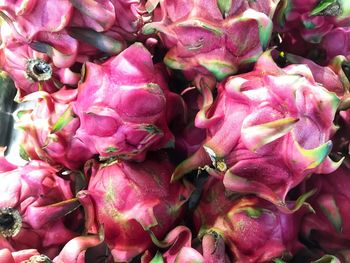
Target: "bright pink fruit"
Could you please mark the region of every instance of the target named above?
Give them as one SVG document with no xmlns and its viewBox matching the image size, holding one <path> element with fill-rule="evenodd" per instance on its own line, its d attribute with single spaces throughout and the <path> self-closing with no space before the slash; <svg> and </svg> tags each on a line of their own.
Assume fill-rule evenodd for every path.
<svg viewBox="0 0 350 263">
<path fill-rule="evenodd" d="M 349 9 L 347 0 L 333 1 L 324 1 L 310 0 L 306 1 L 296 0 L 287 0 L 285 1 L 281 1 L 276 17 L 275 25 L 278 32 L 282 32 L 282 44 L 283 46 L 285 41 L 288 46 L 288 39 L 284 39 L 283 35 L 291 33 L 292 31 L 295 36 L 299 35 L 306 42 L 320 45 L 314 48 L 322 48 L 326 53 L 325 61 L 328 61 L 337 55 L 350 55 L 350 47 L 346 40 L 348 37 L 347 28 L 350 20 L 349 15 Z M 290 47 L 297 52 L 299 52 L 297 48 Z M 298 43 L 302 42 L 301 38 Z"/>
<path fill-rule="evenodd" d="M 174 146 L 174 138 L 168 127 L 168 122 L 183 112 L 183 103 L 180 96 L 168 90 L 161 71 L 158 66 L 153 65 L 151 54 L 139 43 L 135 43 L 118 55 L 110 59 L 101 65 L 86 62 L 84 79 L 78 88 L 78 96 L 74 107 L 74 111 L 80 119 L 81 123 L 76 135 L 88 148 L 91 152 L 99 154 L 102 158 L 115 157 L 124 159 L 143 160 L 148 150 L 158 150 L 162 148 Z"/>
<path fill-rule="evenodd" d="M 272 22 L 270 18 L 273 14 L 277 3 L 274 1 L 259 1 L 259 3 L 248 1 L 219 1 L 215 0 L 205 1 L 182 1 L 164 0 L 160 2 L 162 14 L 161 21 L 158 21 L 146 24 L 143 28 L 143 34 L 150 34 L 158 31 L 162 40 L 166 47 L 170 49 L 164 58 L 164 62 L 171 68 L 185 71 L 191 75 L 199 73 L 204 74 L 211 74 L 220 80 L 232 74 L 236 73 L 239 67 L 245 64 L 256 61 L 268 44 L 272 28 Z"/>
<path fill-rule="evenodd" d="M 251 196 L 241 197 L 231 191 L 227 191 L 221 181 L 211 177 L 206 184 L 201 201 L 195 212 L 194 217 L 196 228 L 204 233 L 213 230 L 222 235 L 229 250 L 235 262 L 272 262 L 273 259 L 296 252 L 301 246 L 297 239 L 299 227 L 300 211 L 293 214 L 285 214 L 279 210 L 272 204 L 256 197 Z"/>
<path fill-rule="evenodd" d="M 88 248 L 91 248 L 98 245 L 102 242 L 99 237 L 98 235 L 90 235 L 88 236 L 82 236 L 76 237 L 69 241 L 63 248 L 60 252 L 58 256 L 53 259 L 53 263 L 86 263 L 85 259 L 86 259 L 85 255 Z"/>
<path fill-rule="evenodd" d="M 302 182 L 311 172 L 328 173 L 334 171 L 339 165 L 332 162 L 328 155 L 332 146 L 330 139 L 335 130 L 333 121 L 339 100 L 335 94 L 328 91 L 316 82 L 311 70 L 306 65 L 291 65 L 282 69 L 277 66 L 270 56 L 270 52 L 266 52 L 260 58 L 255 67 L 254 71 L 244 74 L 230 77 L 218 87 L 218 96 L 214 102 L 209 89 L 202 87 L 202 91 L 204 95 L 204 107 L 197 115 L 196 122 L 197 127 L 207 129 L 207 138 L 202 147 L 193 155 L 178 166 L 173 175 L 174 180 L 189 171 L 201 167 L 207 168 L 211 163 L 215 168 L 208 170 L 213 174 L 222 178 L 227 189 L 243 193 L 253 193 L 276 204 L 282 208 L 286 208 L 285 198 L 290 189 Z"/>
<path fill-rule="evenodd" d="M 100 226 L 103 227 L 105 235 L 104 239 L 110 249 L 115 261 L 128 261 L 149 248 L 152 244 L 150 230 L 158 238 L 162 238 L 165 233 L 171 228 L 176 220 L 180 216 L 182 209 L 182 205 L 188 198 L 192 190 L 188 185 L 185 186 L 180 183 L 170 184 L 170 177 L 173 168 L 165 155 L 161 155 L 154 158 L 149 158 L 142 163 L 122 162 L 116 162 L 109 164 L 104 164 L 92 163 L 89 172 L 91 176 L 90 182 L 87 190 L 79 192 L 78 197 L 85 209 L 86 217 L 87 231 L 91 233 L 97 233 Z"/>
<path fill-rule="evenodd" d="M 57 175 L 58 171 L 54 168 L 46 163 L 39 161 L 33 161 L 22 167 L 12 167 L 8 165 L 6 171 L 1 171 L 0 200 L 0 229 L 2 246 L 11 250 L 18 250 L 32 248 L 36 249 L 41 253 L 53 256 L 57 254 L 59 247 L 77 235 L 77 234 L 65 226 L 64 221 L 64 216 L 78 207 L 80 202 L 73 198 L 69 181 L 63 179 Z M 6 163 L 5 157 L 1 157 L 1 162 Z"/>
<path fill-rule="evenodd" d="M 76 85 L 80 78 L 80 74 L 72 72 L 69 68 L 75 61 L 78 48 L 78 42 L 69 36 L 64 32 L 53 33 L 43 32 L 37 34 L 37 40 L 30 44 L 18 40 L 8 29 L 8 25 L 5 24 L 1 26 L 2 33 L 1 36 L 2 44 L 0 47 L 0 67 L 9 74 L 14 81 L 19 92 L 18 96 L 19 98 L 35 91 L 46 91 L 51 93 L 57 90 L 64 84 L 72 85 Z"/>
<path fill-rule="evenodd" d="M 22 35 L 25 39 L 30 41 L 39 32 L 57 32 L 63 29 L 68 23 L 71 17 L 73 11 L 73 7 L 69 0 L 60 0 L 58 5 L 56 0 L 48 0 L 44 1 L 36 0 L 0 0 L 0 11 L 4 13 L 8 18 L 7 20 L 11 20 L 20 35 Z"/>
<path fill-rule="evenodd" d="M 202 243 L 199 249 L 191 248 L 192 234 L 190 229 L 184 226 L 178 226 L 170 231 L 167 235 L 164 240 L 156 242 L 160 248 L 167 248 L 166 252 L 162 254 L 158 252 L 154 257 L 149 251 L 145 252 L 141 259 L 142 263 L 154 262 L 151 260 L 164 260 L 161 262 L 172 263 L 180 262 L 183 263 L 195 263 L 199 262 L 212 263 L 226 263 L 231 262 L 225 252 L 225 244 L 223 238 L 219 234 L 214 231 L 205 234 L 202 238 Z"/>
<path fill-rule="evenodd" d="M 71 90 L 64 88 L 52 94 L 44 92 L 39 92 L 33 93 L 24 97 L 22 101 L 31 102 L 31 106 L 23 110 L 17 111 L 17 118 L 16 127 L 23 130 L 21 145 L 24 154 L 26 158 L 46 161 L 53 165 L 62 165 L 67 168 L 75 170 L 83 167 L 84 163 L 93 155 L 83 143 L 78 139 L 74 137 L 76 131 L 80 124 L 79 119 L 73 114 L 72 105 L 76 100 L 77 90 Z"/>
</svg>

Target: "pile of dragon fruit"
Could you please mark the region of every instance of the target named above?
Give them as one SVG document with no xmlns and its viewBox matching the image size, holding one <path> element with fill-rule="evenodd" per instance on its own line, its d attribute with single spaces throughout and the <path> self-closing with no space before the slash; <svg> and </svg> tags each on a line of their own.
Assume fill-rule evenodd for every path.
<svg viewBox="0 0 350 263">
<path fill-rule="evenodd" d="M 127 262 L 156 263 L 253 263 L 258 262 L 327 263 L 350 262 L 350 0 L 0 0 L 0 91 L 14 90 L 13 102 L 17 108 L 11 115 L 18 138 L 18 144 L 0 147 L 0 263 L 96 263 Z M 9 149 L 18 151 L 18 161 L 9 160 Z"/>
</svg>

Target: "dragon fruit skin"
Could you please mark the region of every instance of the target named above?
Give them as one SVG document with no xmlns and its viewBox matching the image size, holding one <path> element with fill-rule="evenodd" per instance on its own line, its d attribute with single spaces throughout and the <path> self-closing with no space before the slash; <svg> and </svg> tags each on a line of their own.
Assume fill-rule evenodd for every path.
<svg viewBox="0 0 350 263">
<path fill-rule="evenodd" d="M 196 127 L 207 129 L 207 138 L 203 146 L 193 155 L 181 163 L 173 173 L 173 180 L 194 169 L 208 165 L 213 164 L 215 169 L 208 169 L 212 174 L 222 178 L 226 187 L 233 191 L 245 193 L 253 193 L 278 205 L 282 209 L 286 208 L 285 198 L 289 190 L 298 184 L 311 173 L 329 173 L 335 170 L 340 164 L 334 162 L 327 156 L 333 144 L 328 140 L 335 130 L 333 121 L 339 100 L 336 95 L 325 90 L 320 84 L 316 83 L 310 69 L 304 65 L 291 65 L 282 69 L 278 67 L 272 59 L 268 51 L 258 61 L 254 71 L 231 77 L 218 87 L 218 95 L 214 104 L 210 91 L 203 87 L 204 103 L 203 108 L 196 117 Z"/>
<path fill-rule="evenodd" d="M 170 146 L 174 143 L 174 138 L 168 127 L 168 122 L 183 110 L 183 102 L 180 96 L 169 91 L 158 67 L 153 65 L 150 53 L 139 43 L 135 43 L 118 55 L 110 59 L 101 65 L 86 62 L 84 81 L 79 85 L 77 99 L 74 105 L 74 111 L 80 119 L 81 123 L 75 136 L 88 146 L 91 153 L 97 153 L 103 158 L 115 156 L 125 159 L 143 160 L 147 150 L 156 150 Z"/>
<path fill-rule="evenodd" d="M 116 17 L 115 16 L 115 8 L 110 0 L 99 0 L 95 1 L 95 0 L 91 1 L 87 0 L 71 0 L 71 2 L 75 8 L 74 13 L 70 26 L 85 27 L 91 28 L 98 32 L 105 31 L 111 28 L 115 22 Z"/>
<path fill-rule="evenodd" d="M 200 234 L 213 230 L 224 237 L 225 242 L 236 262 L 272 262 L 272 260 L 286 254 L 293 254 L 303 246 L 297 241 L 297 237 L 301 218 L 305 211 L 300 210 L 292 214 L 286 214 L 277 209 L 277 207 L 266 201 L 253 196 L 240 196 L 225 189 L 221 181 L 213 177 L 206 182 L 202 198 L 194 213 L 194 222 L 196 227 Z"/>
<path fill-rule="evenodd" d="M 28 249 L 12 252 L 8 249 L 0 249 L 0 258 L 1 262 L 12 263 L 28 263 L 39 262 L 50 263 L 50 261 L 34 261 L 34 259 L 40 259 L 38 258 L 44 259 L 44 258 L 48 259 L 46 256 L 42 255 L 35 249 Z"/>
<path fill-rule="evenodd" d="M 51 93 L 56 91 L 62 83 L 75 86 L 80 78 L 80 74 L 72 72 L 69 68 L 75 61 L 77 55 L 78 43 L 76 40 L 68 36 L 65 32 L 53 33 L 38 33 L 37 37 L 38 41 L 33 42 L 30 44 L 17 40 L 10 30 L 7 24 L 3 24 L 1 27 L 2 32 L 1 37 L 2 43 L 0 47 L 0 52 L 1 56 L 0 63 L 0 68 L 7 72 L 14 81 L 19 92 L 18 97 L 19 99 L 30 93 L 41 90 Z M 46 53 L 37 51 L 34 49 L 45 49 Z M 44 39 L 46 43 L 39 42 Z"/>
<path fill-rule="evenodd" d="M 166 47 L 170 49 L 163 60 L 170 68 L 182 70 L 186 72 L 189 78 L 193 78 L 197 74 L 213 75 L 219 80 L 237 72 L 238 68 L 242 65 L 256 61 L 268 44 L 272 27 L 272 22 L 268 16 L 272 16 L 277 3 L 274 1 L 261 1 L 257 4 L 249 1 L 231 1 L 223 3 L 215 0 L 207 1 L 181 1 L 163 0 L 161 3 L 162 16 L 160 21 L 148 23 L 143 27 L 143 33 L 147 34 L 159 32 L 162 41 Z"/>
<path fill-rule="evenodd" d="M 320 60 L 324 63 L 331 60 L 335 55 L 349 55 L 349 48 L 347 42 L 345 41 L 347 37 L 347 26 L 350 21 L 349 16 L 350 8 L 346 0 L 327 2 L 312 0 L 307 1 L 291 0 L 284 0 L 278 9 L 275 23 L 276 30 L 281 33 L 283 40 L 284 38 L 284 34 L 293 31 L 295 35 L 300 35 L 302 39 L 308 43 L 321 44 L 314 47 L 318 49 L 321 48 L 326 52 L 326 57 L 324 61 Z M 291 48 L 297 52 L 298 52 L 298 48 Z M 288 42 L 287 38 L 281 42 Z"/>
<path fill-rule="evenodd" d="M 53 165 L 60 165 L 72 170 L 76 170 L 82 168 L 85 162 L 93 156 L 86 146 L 78 139 L 74 137 L 80 123 L 78 118 L 75 117 L 71 106 L 76 99 L 77 93 L 77 89 L 69 89 L 63 88 L 56 92 L 51 94 L 42 91 L 30 94 L 24 97 L 22 101 L 26 103 L 30 101 L 32 106 L 28 107 L 24 110 L 17 111 L 17 120 L 16 125 L 17 129 L 23 130 L 23 134 L 21 142 L 21 148 L 25 153 L 26 157 L 33 160 L 42 160 Z"/>
<path fill-rule="evenodd" d="M 342 55 L 347 57 L 350 58 L 350 46 L 349 42 L 350 36 L 350 29 L 347 27 L 339 27 L 334 29 L 324 36 L 321 43 L 321 47 L 327 51 L 328 60 L 329 59 L 331 59 L 338 55 Z"/>
<path fill-rule="evenodd" d="M 306 182 L 308 188 L 314 188 L 318 190 L 316 194 L 308 201 L 317 213 L 306 215 L 302 223 L 303 229 L 302 233 L 304 237 L 312 242 L 317 244 L 326 252 L 332 253 L 349 249 L 349 244 L 350 224 L 346 217 L 350 216 L 349 201 L 350 196 L 348 191 L 349 187 L 350 170 L 346 166 L 342 166 L 331 174 L 325 175 L 316 175 Z"/>
<path fill-rule="evenodd" d="M 59 5 L 57 5 L 57 1 L 53 0 L 42 1 L 32 0 L 22 0 L 18 1 L 10 0 L 2 0 L 0 3 L 0 11 L 4 13 L 0 16 L 7 15 L 7 22 L 10 20 L 16 30 L 18 35 L 23 37 L 21 39 L 29 41 L 33 39 L 38 32 L 57 32 L 63 29 L 68 23 L 73 12 L 73 7 L 69 0 L 61 0 Z"/>
<path fill-rule="evenodd" d="M 159 252 L 154 256 L 150 251 L 146 251 L 141 258 L 141 263 L 146 263 L 153 262 L 153 260 L 162 258 L 162 262 L 171 263 L 179 262 L 188 263 L 202 262 L 211 263 L 226 263 L 231 262 L 225 252 L 225 244 L 223 239 L 220 235 L 213 231 L 204 235 L 202 238 L 202 242 L 201 247 L 196 249 L 191 247 L 192 237 L 191 230 L 185 226 L 180 225 L 171 230 L 162 241 L 157 241 L 159 248 L 165 248 L 169 247 L 164 253 L 160 254 Z"/>
<path fill-rule="evenodd" d="M 77 208 L 80 204 L 76 199 L 72 199 L 73 196 L 70 187 L 70 182 L 61 178 L 56 175 L 58 171 L 54 168 L 46 163 L 39 161 L 33 161 L 22 167 L 17 167 L 8 163 L 5 170 L 1 170 L 1 176 L 2 180 L 1 189 L 0 214 L 1 224 L 0 223 L 1 241 L 1 248 L 6 248 L 12 251 L 32 248 L 51 257 L 56 255 L 61 246 L 77 235 L 76 233 L 65 226 L 64 221 L 64 216 Z M 6 164 L 7 162 L 3 156 L 0 164 Z"/>
<path fill-rule="evenodd" d="M 97 32 L 108 32 L 109 30 L 116 31 L 128 41 L 133 41 L 138 37 L 138 33 L 144 23 L 151 19 L 152 14 L 152 10 L 146 11 L 145 1 L 141 0 L 134 1 L 116 0 L 103 0 L 91 1 L 85 0 L 81 1 L 73 0 L 71 1 L 75 8 L 73 18 L 69 25 L 74 27 L 89 28 Z"/>
<path fill-rule="evenodd" d="M 104 240 L 110 249 L 115 261 L 128 261 L 149 248 L 152 244 L 150 230 L 158 238 L 162 237 L 169 229 L 180 215 L 182 210 L 181 206 L 188 198 L 192 190 L 191 186 L 178 183 L 170 184 L 170 177 L 173 168 L 166 156 L 159 156 L 154 158 L 149 158 L 142 163 L 122 162 L 117 162 L 107 165 L 100 165 L 97 163 L 93 163 L 90 169 L 91 173 L 91 178 L 87 190 L 79 192 L 77 196 L 81 202 L 85 210 L 86 216 L 86 227 L 88 233 L 96 233 L 100 225 L 103 225 L 105 235 Z"/>
<path fill-rule="evenodd" d="M 101 241 L 98 235 L 91 235 L 87 236 L 82 236 L 76 237 L 69 241 L 63 248 L 60 252 L 58 256 L 53 259 L 53 263 L 64 263 L 68 262 L 73 263 L 78 263 L 93 262 L 95 261 L 84 261 L 87 259 L 86 256 L 86 250 L 89 248 L 95 247 L 101 243 Z"/>
</svg>

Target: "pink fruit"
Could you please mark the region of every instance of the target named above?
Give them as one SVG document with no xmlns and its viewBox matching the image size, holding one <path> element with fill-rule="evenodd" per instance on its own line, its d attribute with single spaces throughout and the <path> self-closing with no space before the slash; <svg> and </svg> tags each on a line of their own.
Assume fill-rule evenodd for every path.
<svg viewBox="0 0 350 263">
<path fill-rule="evenodd" d="M 233 262 L 272 262 L 272 260 L 281 256 L 294 254 L 301 246 L 297 239 L 300 218 L 302 214 L 301 210 L 293 214 L 285 214 L 279 210 L 272 204 L 256 197 L 250 196 L 241 197 L 233 192 L 227 191 L 221 181 L 211 177 L 206 184 L 201 201 L 195 211 L 194 218 L 196 228 L 202 233 L 207 233 L 212 230 L 222 235 L 229 250 L 234 258 Z"/>
<path fill-rule="evenodd" d="M 37 91 L 46 91 L 51 93 L 57 90 L 64 84 L 72 85 L 76 85 L 80 78 L 80 74 L 72 72 L 69 68 L 75 61 L 78 46 L 76 40 L 68 36 L 65 32 L 53 33 L 42 32 L 37 34 L 37 40 L 30 44 L 17 40 L 14 36 L 11 31 L 7 31 L 8 34 L 1 34 L 2 42 L 0 49 L 1 58 L 0 61 L 0 67 L 9 74 L 14 81 L 19 92 L 18 99 L 30 93 Z M 1 28 L 3 32 L 8 27 L 5 23 Z M 38 40 L 45 39 L 46 44 Z"/>
<path fill-rule="evenodd" d="M 170 177 L 173 168 L 164 154 L 153 158 L 149 158 L 142 163 L 122 162 L 116 162 L 109 164 L 103 164 L 93 163 L 89 170 L 91 177 L 87 190 L 79 192 L 77 196 L 84 207 L 86 215 L 86 228 L 89 233 L 97 233 L 100 226 L 104 228 L 105 235 L 104 240 L 110 249 L 115 261 L 128 261 L 152 246 L 151 235 L 161 238 L 173 225 L 176 220 L 181 214 L 182 206 L 189 196 L 192 190 L 188 185 L 185 186 L 180 183 L 170 184 Z"/>
<path fill-rule="evenodd" d="M 309 201 L 317 213 L 308 214 L 303 221 L 303 236 L 310 241 L 317 244 L 325 251 L 329 253 L 333 253 L 348 249 L 350 241 L 349 235 L 350 233 L 350 223 L 347 219 L 350 214 L 350 210 L 349 201 L 350 195 L 348 190 L 349 186 L 350 171 L 347 167 L 343 166 L 330 175 L 316 175 L 306 182 L 308 187 L 308 188 L 317 189 L 317 192 Z"/>
<path fill-rule="evenodd" d="M 79 84 L 77 100 L 74 106 L 74 111 L 80 119 L 81 123 L 76 135 L 89 149 L 93 153 L 99 154 L 103 158 L 115 157 L 124 159 L 143 160 L 148 150 L 157 150 L 174 145 L 174 138 L 168 127 L 168 123 L 175 117 L 183 112 L 183 103 L 180 96 L 168 90 L 160 69 L 157 65 L 153 65 L 151 54 L 139 43 L 135 43 L 118 55 L 110 59 L 101 65 L 86 63 L 84 80 Z"/>
<path fill-rule="evenodd" d="M 75 8 L 71 23 L 70 22 L 70 26 L 87 27 L 99 32 L 108 30 L 115 22 L 116 17 L 115 16 L 115 8 L 110 0 L 69 0 Z"/>
<path fill-rule="evenodd" d="M 30 41 L 39 32 L 57 32 L 63 29 L 68 23 L 71 17 L 73 11 L 73 7 L 69 0 L 60 0 L 59 6 L 56 0 L 39 1 L 37 0 L 0 0 L 0 7 L 1 15 L 4 19 L 5 14 L 7 21 L 11 21 L 18 32 L 23 38 Z"/>
<path fill-rule="evenodd" d="M 76 237 L 69 241 L 63 248 L 60 252 L 58 256 L 53 259 L 53 263 L 85 263 L 86 256 L 86 250 L 89 248 L 95 247 L 101 243 L 101 241 L 98 235 L 90 235 L 88 236 L 82 236 Z"/>
<path fill-rule="evenodd" d="M 73 114 L 72 105 L 76 100 L 77 90 L 71 90 L 64 88 L 54 93 L 50 94 L 42 91 L 33 93 L 24 97 L 23 102 L 31 102 L 32 106 L 25 109 L 17 111 L 17 118 L 16 127 L 23 131 L 22 141 L 20 146 L 26 158 L 46 161 L 53 165 L 60 165 L 75 170 L 83 167 L 84 163 L 93 155 L 83 143 L 74 136 L 80 124 L 79 119 Z"/>
<path fill-rule="evenodd" d="M 158 21 L 146 24 L 143 28 L 143 34 L 149 34 L 159 32 L 161 39 L 166 47 L 170 49 L 163 60 L 170 68 L 182 70 L 194 77 L 197 73 L 214 75 L 219 81 L 230 75 L 236 73 L 240 66 L 256 61 L 268 44 L 272 28 L 272 23 L 270 19 L 274 12 L 277 3 L 274 1 L 259 1 L 259 3 L 248 1 L 182 1 L 164 0 L 160 2 L 162 14 L 161 21 Z"/>
<path fill-rule="evenodd" d="M 302 39 L 309 43 L 320 44 L 319 46 L 315 46 L 315 48 L 322 48 L 326 53 L 325 61 L 328 61 L 337 55 L 349 55 L 349 46 L 346 40 L 348 33 L 346 28 L 350 20 L 348 3 L 346 0 L 334 1 L 323 1 L 311 0 L 307 1 L 293 0 L 285 0 L 280 2 L 280 7 L 277 12 L 275 24 L 277 31 L 282 32 L 282 36 L 286 33 L 294 31 L 293 35 L 300 35 Z M 286 39 L 281 41 L 284 46 L 283 42 L 288 42 L 288 40 Z M 298 51 L 294 46 L 293 50 Z"/>
<path fill-rule="evenodd" d="M 218 87 L 218 95 L 214 103 L 209 89 L 202 87 L 202 91 L 204 95 L 204 104 L 203 108 L 196 117 L 196 127 L 207 129 L 207 138 L 202 147 L 193 155 L 178 166 L 173 175 L 173 181 L 189 171 L 203 167 L 207 169 L 211 163 L 215 169 L 209 169 L 210 173 L 222 179 L 227 189 L 243 193 L 253 193 L 276 204 L 282 209 L 286 208 L 285 198 L 290 189 L 302 182 L 311 173 L 329 173 L 335 170 L 340 164 L 333 163 L 328 156 L 333 143 L 329 140 L 335 129 L 333 121 L 339 100 L 335 94 L 328 91 L 316 82 L 310 69 L 304 65 L 291 65 L 282 69 L 277 66 L 270 56 L 270 52 L 266 52 L 260 58 L 252 72 L 234 76 L 229 78 Z"/>
<path fill-rule="evenodd" d="M 8 249 L 0 249 L 0 258 L 1 262 L 12 263 L 51 263 L 51 261 L 47 256 L 43 255 L 42 255 L 35 249 L 28 249 L 12 252 Z"/>
<path fill-rule="evenodd" d="M 22 167 L 12 167 L 8 163 L 6 171 L 1 171 L 0 212 L 0 228 L 2 248 L 7 248 L 12 251 L 17 250 L 33 248 L 49 256 L 55 256 L 59 248 L 77 234 L 65 226 L 64 221 L 64 216 L 77 208 L 79 204 L 77 200 L 72 198 L 73 196 L 70 187 L 70 182 L 63 179 L 57 175 L 58 171 L 54 168 L 46 163 L 39 161 L 33 161 Z M 6 163 L 6 160 L 2 157 L 1 163 Z"/>
<path fill-rule="evenodd" d="M 142 263 L 154 262 L 151 260 L 164 260 L 161 262 L 172 263 L 178 262 L 189 263 L 201 262 L 210 263 L 226 263 L 231 262 L 225 253 L 225 244 L 223 238 L 219 234 L 214 231 L 209 232 L 202 237 L 202 245 L 198 250 L 191 247 L 192 238 L 192 234 L 190 229 L 184 226 L 178 226 L 170 231 L 167 235 L 164 240 L 156 242 L 159 247 L 167 250 L 163 253 L 158 253 L 154 256 L 148 251 L 145 252 L 141 259 Z"/>
</svg>

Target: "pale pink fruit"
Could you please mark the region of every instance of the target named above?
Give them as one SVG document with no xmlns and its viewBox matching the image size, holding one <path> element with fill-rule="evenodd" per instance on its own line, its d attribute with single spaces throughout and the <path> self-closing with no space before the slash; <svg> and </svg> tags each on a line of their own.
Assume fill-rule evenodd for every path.
<svg viewBox="0 0 350 263">
<path fill-rule="evenodd" d="M 103 164 L 93 163 L 88 172 L 92 174 L 87 190 L 79 192 L 77 196 L 84 207 L 86 215 L 86 228 L 89 233 L 97 233 L 100 226 L 104 228 L 104 240 L 110 249 L 115 261 L 129 261 L 136 256 L 152 246 L 151 234 L 158 238 L 162 238 L 164 234 L 168 232 L 182 212 L 182 206 L 189 197 L 192 189 L 189 185 L 184 185 L 180 183 L 170 184 L 170 178 L 173 167 L 164 154 L 153 158 L 150 157 L 142 163 L 122 162 L 116 162 L 109 164 Z"/>
<path fill-rule="evenodd" d="M 41 253 L 47 254 L 49 256 L 55 256 L 61 245 L 63 245 L 78 234 L 65 226 L 64 217 L 78 207 L 79 203 L 73 196 L 70 185 L 70 181 L 63 179 L 57 175 L 58 171 L 54 168 L 46 163 L 39 161 L 33 161 L 22 167 L 12 167 L 8 163 L 6 171 L 1 171 L 0 212 L 0 228 L 2 247 L 10 249 L 11 251 L 32 248 L 36 249 Z M 1 163 L 6 163 L 5 157 L 1 157 Z"/>
<path fill-rule="evenodd" d="M 335 170 L 340 164 L 334 163 L 328 156 L 332 146 L 330 139 L 335 130 L 333 121 L 339 100 L 335 94 L 328 91 L 316 82 L 311 70 L 305 65 L 292 65 L 280 69 L 271 58 L 270 52 L 266 52 L 260 58 L 252 72 L 235 76 L 229 78 L 218 87 L 218 96 L 214 102 L 210 90 L 205 86 L 201 88 L 204 95 L 204 107 L 198 114 L 196 120 L 196 127 L 207 129 L 207 138 L 202 147 L 193 155 L 178 166 L 173 175 L 173 180 L 188 172 L 203 166 L 212 174 L 222 178 L 227 189 L 243 193 L 253 193 L 276 204 L 282 209 L 286 208 L 285 198 L 290 189 L 302 182 L 311 173 L 329 173 Z M 212 164 L 214 169 L 208 168 Z"/>
<path fill-rule="evenodd" d="M 157 150 L 174 145 L 174 138 L 167 124 L 175 117 L 183 112 L 183 102 L 180 96 L 169 91 L 163 76 L 163 71 L 157 66 L 153 65 L 151 54 L 139 43 L 135 43 L 117 56 L 111 58 L 100 65 L 86 62 L 84 80 L 79 84 L 77 101 L 74 105 L 74 111 L 80 119 L 80 126 L 77 131 L 76 135 L 89 149 L 93 153 L 99 154 L 103 158 L 115 157 L 124 159 L 143 160 L 148 150 Z"/>
<path fill-rule="evenodd" d="M 272 23 L 271 18 L 277 5 L 277 1 L 261 1 L 257 2 L 247 1 L 219 1 L 215 0 L 205 1 L 184 1 L 160 0 L 161 12 L 161 21 L 158 21 L 146 24 L 143 28 L 143 34 L 149 34 L 159 32 L 160 37 L 165 46 L 170 49 L 164 58 L 164 62 L 171 68 L 185 71 L 190 77 L 194 77 L 197 73 L 213 75 L 220 81 L 230 75 L 236 73 L 240 66 L 256 61 L 268 44 L 272 28 Z"/>
<path fill-rule="evenodd" d="M 272 262 L 274 259 L 284 255 L 293 254 L 302 246 L 297 240 L 300 218 L 304 212 L 300 210 L 292 214 L 285 214 L 279 210 L 272 204 L 256 197 L 252 196 L 240 196 L 233 192 L 227 191 L 221 181 L 211 177 L 206 184 L 204 189 L 203 196 L 194 214 L 194 219 L 196 227 L 202 234 L 212 230 L 222 235 L 231 254 L 234 259 L 233 262 Z"/>
<path fill-rule="evenodd" d="M 42 91 L 33 93 L 28 95 L 23 98 L 22 102 L 31 102 L 31 106 L 24 110 L 20 110 L 15 113 L 17 120 L 16 127 L 22 130 L 22 137 L 20 146 L 26 159 L 33 159 L 42 160 L 54 165 L 60 165 L 75 170 L 83 167 L 84 163 L 93 156 L 93 155 L 83 143 L 79 139 L 75 138 L 75 134 L 80 124 L 79 119 L 73 114 L 72 104 L 76 101 L 77 90 L 63 88 L 60 90 L 51 94 Z"/>
</svg>

